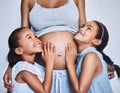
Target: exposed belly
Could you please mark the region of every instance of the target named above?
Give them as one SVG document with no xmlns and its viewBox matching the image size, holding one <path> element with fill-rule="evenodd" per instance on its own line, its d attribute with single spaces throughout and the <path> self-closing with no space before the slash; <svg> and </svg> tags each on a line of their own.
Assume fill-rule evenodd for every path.
<svg viewBox="0 0 120 93">
<path fill-rule="evenodd" d="M 69 32 L 53 32 L 46 34 L 40 37 L 40 41 L 41 40 L 43 44 L 49 42 L 51 42 L 56 48 L 56 57 L 54 67 L 54 69 L 65 69 L 66 68 L 65 59 L 65 47 L 67 44 L 68 43 L 73 43 L 76 47 L 76 45 L 73 39 L 73 34 Z"/>
</svg>

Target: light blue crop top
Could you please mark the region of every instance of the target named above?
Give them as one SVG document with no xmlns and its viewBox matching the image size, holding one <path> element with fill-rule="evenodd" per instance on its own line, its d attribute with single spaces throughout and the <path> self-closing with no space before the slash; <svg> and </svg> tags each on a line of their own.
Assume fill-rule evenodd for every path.
<svg viewBox="0 0 120 93">
<path fill-rule="evenodd" d="M 98 76 L 94 77 L 91 84 L 89 89 L 87 93 L 113 93 L 112 89 L 110 85 L 109 78 L 108 80 L 107 67 L 106 63 L 103 58 L 103 57 L 100 52 L 98 52 L 94 47 L 90 47 L 85 49 L 80 53 L 78 55 L 77 63 L 76 67 L 76 71 L 79 78 L 81 71 L 81 65 L 84 57 L 88 52 L 92 52 L 96 53 L 101 61 L 103 70 L 102 71 Z"/>
<path fill-rule="evenodd" d="M 35 3 L 32 9 L 29 14 L 29 17 L 30 23 L 33 28 L 35 32 L 38 37 L 45 34 L 50 32 L 63 31 L 68 31 L 74 34 L 76 33 L 78 29 L 78 25 L 79 15 L 78 9 L 75 3 L 74 4 L 74 0 L 68 0 L 66 4 L 57 8 L 46 8 L 39 5 L 36 0 L 35 1 Z"/>
</svg>

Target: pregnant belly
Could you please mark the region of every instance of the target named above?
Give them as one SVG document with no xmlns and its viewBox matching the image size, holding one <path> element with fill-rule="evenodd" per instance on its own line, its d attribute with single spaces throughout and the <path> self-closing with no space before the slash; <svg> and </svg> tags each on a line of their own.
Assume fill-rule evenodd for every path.
<svg viewBox="0 0 120 93">
<path fill-rule="evenodd" d="M 58 70 L 62 69 L 65 69 L 66 68 L 65 61 L 65 47 L 67 44 L 68 43 L 73 43 L 76 47 L 76 45 L 73 39 L 73 34 L 69 32 L 63 31 L 65 32 L 52 32 L 44 35 L 40 37 L 40 41 L 41 40 L 43 44 L 49 42 L 51 42 L 56 48 L 56 57 L 54 67 L 54 69 L 60 69 Z"/>
</svg>

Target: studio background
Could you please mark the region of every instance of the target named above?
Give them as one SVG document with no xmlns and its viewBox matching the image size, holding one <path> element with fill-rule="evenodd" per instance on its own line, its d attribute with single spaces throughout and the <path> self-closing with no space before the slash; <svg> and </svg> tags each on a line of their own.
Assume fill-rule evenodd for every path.
<svg viewBox="0 0 120 93">
<path fill-rule="evenodd" d="M 105 24 L 109 31 L 110 38 L 109 41 L 108 45 L 105 49 L 105 53 L 109 55 L 114 62 L 116 64 L 120 65 L 120 45 L 120 10 L 119 12 L 120 6 L 120 0 L 86 0 L 86 15 L 88 20 L 97 20 Z M 21 18 L 20 17 L 20 4 L 21 0 L 0 0 L 0 93 L 6 93 L 6 88 L 4 88 L 3 79 L 4 72 L 6 71 L 8 64 L 6 58 L 8 51 L 8 38 L 10 34 L 15 28 L 20 27 Z M 120 93 L 120 80 L 118 80 L 117 76 L 114 76 L 116 77 L 111 80 L 110 81 L 113 91 L 113 93 Z"/>
</svg>

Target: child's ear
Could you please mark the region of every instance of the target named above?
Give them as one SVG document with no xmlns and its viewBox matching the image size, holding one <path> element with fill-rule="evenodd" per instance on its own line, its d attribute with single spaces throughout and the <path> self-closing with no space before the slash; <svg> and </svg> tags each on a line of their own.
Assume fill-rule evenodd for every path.
<svg viewBox="0 0 120 93">
<path fill-rule="evenodd" d="M 102 40 L 98 39 L 94 39 L 93 42 L 94 45 L 100 45 L 102 42 Z"/>
<path fill-rule="evenodd" d="M 15 53 L 19 55 L 23 54 L 23 49 L 20 47 L 19 47 L 15 49 Z"/>
</svg>

